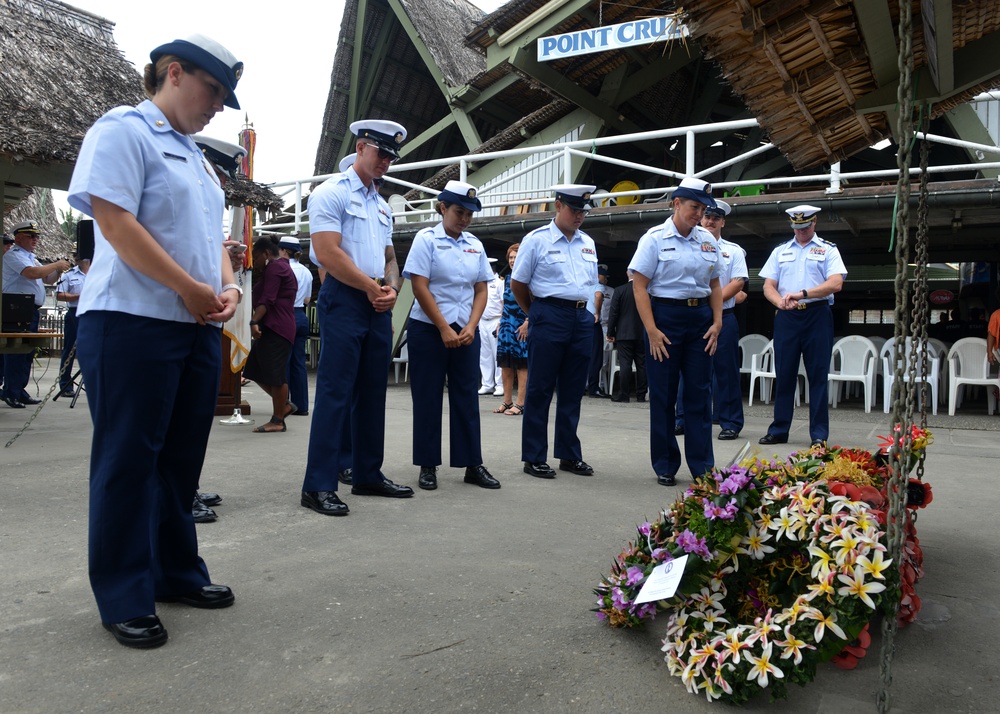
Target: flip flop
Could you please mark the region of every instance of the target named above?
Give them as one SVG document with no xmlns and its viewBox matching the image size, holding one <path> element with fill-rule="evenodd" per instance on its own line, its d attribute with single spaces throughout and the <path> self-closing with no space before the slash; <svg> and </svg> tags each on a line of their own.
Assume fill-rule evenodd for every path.
<svg viewBox="0 0 1000 714">
<path fill-rule="evenodd" d="M 287 431 L 286 425 L 283 419 L 279 419 L 275 417 L 272 417 L 268 422 L 257 427 L 252 430 L 253 433 L 278 433 Z M 274 430 L 266 429 L 267 424 L 278 424 L 282 425 L 280 430 Z"/>
</svg>

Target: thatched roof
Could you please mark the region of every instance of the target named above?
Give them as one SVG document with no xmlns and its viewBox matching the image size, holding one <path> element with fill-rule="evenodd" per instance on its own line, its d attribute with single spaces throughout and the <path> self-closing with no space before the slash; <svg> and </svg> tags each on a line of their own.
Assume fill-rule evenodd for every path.
<svg viewBox="0 0 1000 714">
<path fill-rule="evenodd" d="M 276 214 L 280 212 L 284 205 L 283 200 L 268 187 L 248 179 L 241 175 L 231 178 L 227 178 L 224 188 L 227 204 L 233 206 L 251 206 L 265 213 Z"/>
<path fill-rule="evenodd" d="M 721 66 L 723 75 L 795 168 L 802 169 L 822 163 L 840 161 L 890 135 L 893 128 L 885 111 L 861 114 L 858 105 L 881 88 L 878 73 L 880 58 L 871 56 L 875 22 L 864 25 L 853 0 L 784 0 L 780 3 L 724 0 L 699 0 L 685 4 L 689 28 L 709 57 Z M 969 0 L 952 4 L 952 44 L 955 51 L 1000 30 L 1000 14 L 995 0 Z M 884 12 L 882 44 L 888 47 L 889 60 L 895 64 L 898 3 L 866 0 L 866 11 Z M 913 49 L 916 69 L 928 79 L 928 55 L 919 0 L 913 0 Z M 987 89 L 994 82 L 988 79 L 932 101 L 933 118 Z M 889 105 L 896 96 L 889 92 Z"/>
<path fill-rule="evenodd" d="M 113 22 L 54 0 L 0 0 L 0 56 L 3 62 L 0 82 L 0 158 L 16 166 L 22 163 L 38 165 L 53 163 L 71 165 L 75 160 L 84 135 L 97 118 L 115 106 L 137 104 L 143 97 L 141 77 L 116 47 L 112 34 Z"/>
<path fill-rule="evenodd" d="M 360 87 L 352 87 L 352 69 L 358 18 L 358 0 L 346 0 L 331 77 L 331 82 L 315 164 L 315 173 L 319 175 L 336 171 L 339 159 L 354 150 L 342 146 L 351 122 L 359 118 L 390 119 L 403 123 L 412 138 L 449 113 L 440 85 L 426 70 L 421 51 L 425 48 L 447 85 L 459 86 L 483 70 L 485 63 L 481 55 L 465 46 L 464 36 L 484 14 L 465 0 L 402 0 L 406 23 L 415 29 L 423 47 L 416 48 L 386 0 L 370 0 L 366 5 L 361 62 L 358 75 L 362 83 L 373 82 L 375 88 L 369 105 L 355 107 L 360 116 L 348 116 L 351 93 L 360 101 Z"/>
</svg>

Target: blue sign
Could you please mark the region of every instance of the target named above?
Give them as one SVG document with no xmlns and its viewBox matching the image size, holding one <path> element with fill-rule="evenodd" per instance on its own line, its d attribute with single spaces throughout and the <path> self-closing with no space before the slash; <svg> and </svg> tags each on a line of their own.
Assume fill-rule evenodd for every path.
<svg viewBox="0 0 1000 714">
<path fill-rule="evenodd" d="M 598 52 L 678 39 L 689 35 L 688 30 L 674 17 L 656 17 L 637 20 L 625 23 L 577 31 L 538 39 L 538 61 L 547 61 Z"/>
</svg>

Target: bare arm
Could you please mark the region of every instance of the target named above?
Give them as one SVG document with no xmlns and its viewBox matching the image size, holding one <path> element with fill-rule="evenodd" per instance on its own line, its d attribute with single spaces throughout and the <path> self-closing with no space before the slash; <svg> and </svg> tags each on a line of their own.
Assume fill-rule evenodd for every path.
<svg viewBox="0 0 1000 714">
<path fill-rule="evenodd" d="M 669 338 L 657 328 L 652 311 L 650 296 L 648 292 L 649 278 L 636 271 L 633 275 L 633 290 L 636 303 L 636 307 L 647 333 L 650 346 L 650 355 L 658 361 L 662 361 L 669 356 L 666 346 L 670 344 Z"/>
<path fill-rule="evenodd" d="M 708 352 L 710 355 L 714 354 L 717 346 L 718 337 L 721 331 L 722 325 L 722 290 L 720 286 L 720 282 L 718 278 L 714 278 L 710 280 L 711 293 L 709 299 L 709 303 L 712 309 L 713 315 L 713 322 L 709 329 L 703 336 L 707 343 L 704 351 Z"/>
<path fill-rule="evenodd" d="M 385 251 L 385 261 L 383 284 L 380 288 L 382 294 L 372 303 L 376 312 L 385 312 L 391 310 L 395 304 L 401 284 L 400 274 L 393 246 L 386 246 Z"/>
<path fill-rule="evenodd" d="M 46 284 L 54 284 L 58 279 L 63 271 L 67 270 L 71 267 L 68 261 L 64 260 L 60 260 L 50 264 L 41 266 L 30 266 L 23 269 L 20 274 L 25 278 L 33 280 L 40 279 Z"/>
<path fill-rule="evenodd" d="M 530 308 L 532 300 L 530 291 L 527 284 L 521 282 L 511 278 L 511 289 L 516 301 L 521 309 L 526 315 L 530 315 Z"/>
</svg>

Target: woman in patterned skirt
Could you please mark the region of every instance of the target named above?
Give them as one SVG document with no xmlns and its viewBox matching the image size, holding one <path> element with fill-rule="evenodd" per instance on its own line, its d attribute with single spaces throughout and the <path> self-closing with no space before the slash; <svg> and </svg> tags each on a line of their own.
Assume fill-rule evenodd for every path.
<svg viewBox="0 0 1000 714">
<path fill-rule="evenodd" d="M 519 416 L 523 414 L 528 375 L 527 362 L 527 348 L 528 318 L 516 301 L 510 288 L 510 274 L 505 279 L 503 311 L 498 329 L 497 362 L 502 371 L 502 380 L 504 392 L 503 403 L 493 412 Z M 519 242 L 508 247 L 507 254 L 508 264 L 512 270 L 519 246 Z M 518 395 L 516 400 L 512 398 L 515 375 L 517 380 Z"/>
</svg>

